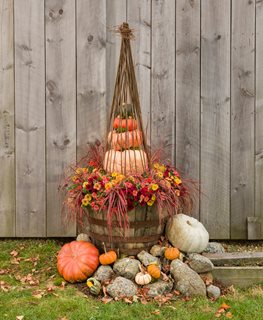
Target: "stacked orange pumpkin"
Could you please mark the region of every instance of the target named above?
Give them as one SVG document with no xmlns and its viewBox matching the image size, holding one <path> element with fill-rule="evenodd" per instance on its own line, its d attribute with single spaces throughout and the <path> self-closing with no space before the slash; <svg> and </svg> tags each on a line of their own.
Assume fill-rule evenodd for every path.
<svg viewBox="0 0 263 320">
<path fill-rule="evenodd" d="M 105 170 L 109 172 L 114 172 L 114 171 L 126 174 L 131 174 L 135 173 L 140 174 L 144 172 L 147 167 L 147 158 L 145 152 L 141 148 L 143 144 L 143 136 L 142 132 L 138 126 L 138 123 L 133 111 L 132 110 L 132 105 L 128 104 L 123 104 L 123 111 L 114 118 L 112 130 L 108 135 L 108 142 L 110 146 L 110 150 L 106 152 L 105 158 L 104 165 Z"/>
</svg>

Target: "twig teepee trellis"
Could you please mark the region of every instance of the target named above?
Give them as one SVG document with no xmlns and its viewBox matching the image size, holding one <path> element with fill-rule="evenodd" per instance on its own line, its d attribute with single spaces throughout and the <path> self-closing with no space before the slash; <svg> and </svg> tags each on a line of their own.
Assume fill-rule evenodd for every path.
<svg viewBox="0 0 263 320">
<path fill-rule="evenodd" d="M 106 152 L 104 162 L 104 169 L 109 172 L 118 172 L 125 175 L 134 174 L 140 174 L 146 171 L 149 167 L 149 157 L 142 120 L 139 97 L 136 80 L 134 67 L 131 50 L 130 41 L 134 36 L 132 31 L 127 23 L 124 23 L 115 31 L 121 34 L 122 39 L 119 62 L 114 91 L 107 131 L 107 141 Z"/>
</svg>

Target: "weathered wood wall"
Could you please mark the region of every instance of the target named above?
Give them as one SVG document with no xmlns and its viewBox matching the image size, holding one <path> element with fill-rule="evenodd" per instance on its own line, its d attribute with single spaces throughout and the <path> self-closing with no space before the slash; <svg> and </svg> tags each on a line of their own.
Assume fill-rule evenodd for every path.
<svg viewBox="0 0 263 320">
<path fill-rule="evenodd" d="M 214 239 L 246 239 L 248 229 L 251 237 L 263 238 L 263 7 L 263 0 L 61 0 L 0 0 L 0 237 L 32 237 L 75 236 L 76 225 L 65 226 L 61 220 L 61 204 L 57 190 L 64 167 L 85 154 L 86 144 L 103 135 L 109 106 L 111 102 L 121 40 L 107 28 L 127 20 L 136 31 L 136 40 L 132 43 L 144 120 L 149 141 L 154 145 L 163 147 L 167 158 L 171 159 L 186 176 L 200 181 L 201 188 L 200 201 L 196 203 L 193 215 L 203 222 Z"/>
</svg>

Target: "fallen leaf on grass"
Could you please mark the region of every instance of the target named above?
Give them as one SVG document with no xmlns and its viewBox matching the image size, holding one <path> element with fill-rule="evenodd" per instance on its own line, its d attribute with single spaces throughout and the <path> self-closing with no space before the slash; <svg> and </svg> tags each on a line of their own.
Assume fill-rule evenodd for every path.
<svg viewBox="0 0 263 320">
<path fill-rule="evenodd" d="M 228 317 L 230 320 L 233 316 L 231 312 L 227 312 L 225 315 L 227 319 Z"/>
<path fill-rule="evenodd" d="M 9 270 L 7 269 L 0 269 L 0 275 L 8 274 L 9 272 Z"/>
<path fill-rule="evenodd" d="M 46 294 L 45 290 L 37 290 L 33 292 L 32 295 L 34 298 L 40 299 Z"/>
<path fill-rule="evenodd" d="M 14 250 L 11 252 L 10 251 L 10 255 L 14 257 L 16 257 L 18 254 L 18 252 Z"/>
<path fill-rule="evenodd" d="M 39 280 L 33 277 L 33 276 L 30 272 L 29 274 L 25 276 L 20 278 L 20 282 L 24 284 L 27 283 L 30 285 L 35 286 L 35 285 L 39 285 Z"/>
<path fill-rule="evenodd" d="M 22 315 L 18 315 L 20 316 L 16 316 L 16 320 L 23 320 L 24 318 L 24 316 Z"/>
<path fill-rule="evenodd" d="M 10 290 L 11 286 L 5 282 L 4 281 L 0 281 L 0 289 L 5 292 L 8 292 Z"/>
<path fill-rule="evenodd" d="M 11 264 L 18 265 L 19 265 L 22 258 L 18 257 L 19 258 L 13 257 L 15 258 L 11 259 Z"/>
<path fill-rule="evenodd" d="M 220 305 L 220 308 L 224 308 L 222 309 L 227 310 L 231 308 L 231 307 L 224 302 Z"/>
<path fill-rule="evenodd" d="M 104 304 L 106 304 L 112 301 L 113 299 L 109 297 L 104 296 L 101 300 Z"/>
<path fill-rule="evenodd" d="M 129 299 L 130 298 L 125 297 L 123 300 L 125 303 L 131 304 L 134 302 Z"/>
<path fill-rule="evenodd" d="M 151 313 L 156 315 L 160 315 L 160 310 L 158 309 L 154 310 L 156 311 L 151 312 Z"/>
</svg>

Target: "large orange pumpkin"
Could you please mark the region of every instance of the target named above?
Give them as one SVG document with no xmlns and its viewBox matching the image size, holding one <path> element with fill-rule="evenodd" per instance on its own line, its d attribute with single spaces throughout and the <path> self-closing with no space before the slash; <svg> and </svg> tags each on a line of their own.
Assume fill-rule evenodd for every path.
<svg viewBox="0 0 263 320">
<path fill-rule="evenodd" d="M 130 131 L 127 131 L 122 133 L 114 132 L 116 131 L 111 131 L 108 136 L 108 141 L 113 149 L 119 151 L 123 149 L 137 148 L 141 146 L 142 144 L 142 132 L 139 130 L 134 130 Z"/>
<path fill-rule="evenodd" d="M 127 175 L 134 174 L 142 174 L 148 167 L 147 162 L 147 158 L 146 153 L 142 150 L 130 150 L 120 151 L 110 150 L 106 152 L 104 160 L 104 169 L 110 173 L 115 172 L 119 172 Z"/>
<path fill-rule="evenodd" d="M 72 241 L 72 242 L 64 245 L 61 249 L 58 254 L 57 261 L 57 265 L 58 271 L 63 278 L 67 281 L 72 283 L 76 282 L 80 282 L 85 280 L 94 273 L 97 268 L 99 264 L 99 252 L 97 248 L 91 243 L 87 242 Z"/>
</svg>

